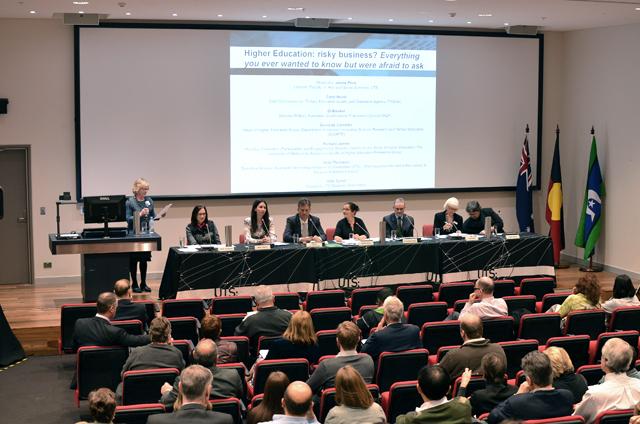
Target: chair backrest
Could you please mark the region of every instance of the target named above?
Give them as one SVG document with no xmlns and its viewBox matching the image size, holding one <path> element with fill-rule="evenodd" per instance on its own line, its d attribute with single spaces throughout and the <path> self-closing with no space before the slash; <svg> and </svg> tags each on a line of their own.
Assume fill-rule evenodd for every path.
<svg viewBox="0 0 640 424">
<path fill-rule="evenodd" d="M 257 362 L 254 370 L 253 387 L 253 395 L 263 393 L 265 384 L 269 374 L 274 371 L 283 371 L 288 377 L 290 382 L 297 381 L 306 381 L 309 376 L 309 364 L 307 360 L 302 358 L 291 358 L 293 359 L 271 360 L 265 360 Z"/>
<path fill-rule="evenodd" d="M 371 310 L 374 310 L 378 308 L 378 305 L 372 305 L 365 305 L 361 306 L 358 312 L 358 316 L 361 317 L 367 312 Z"/>
<path fill-rule="evenodd" d="M 502 297 L 507 305 L 509 313 L 511 313 L 517 310 L 524 309 L 528 310 L 531 314 L 536 312 L 536 297 L 533 295 L 518 295 L 516 296 L 508 296 Z"/>
<path fill-rule="evenodd" d="M 515 287 L 516 285 L 514 280 L 508 279 L 503 279 L 499 280 L 494 280 L 494 297 L 501 298 L 507 296 L 515 296 Z"/>
<path fill-rule="evenodd" d="M 605 311 L 598 309 L 592 310 L 580 310 L 570 312 L 566 318 L 565 333 L 567 335 L 588 334 L 592 340 L 597 339 L 598 335 L 606 331 L 605 324 Z"/>
<path fill-rule="evenodd" d="M 544 295 L 550 293 L 554 293 L 555 284 L 555 280 L 550 277 L 542 277 L 538 278 L 525 278 L 521 280 L 520 287 L 520 295 L 535 295 L 538 301 L 542 300 Z"/>
<path fill-rule="evenodd" d="M 221 340 L 232 342 L 236 344 L 237 348 L 237 361 L 242 363 L 249 368 L 251 364 L 250 363 L 250 339 L 246 336 L 226 336 L 221 338 Z"/>
<path fill-rule="evenodd" d="M 234 398 L 226 398 L 224 399 L 218 399 L 210 400 L 209 402 L 211 405 L 213 411 L 227 414 L 231 416 L 233 420 L 234 424 L 242 424 L 243 421 L 242 416 L 242 410 L 245 408 L 240 399 Z"/>
<path fill-rule="evenodd" d="M 273 342 L 274 341 L 281 338 L 281 336 L 259 336 L 257 346 L 257 353 L 261 350 L 269 350 Z"/>
<path fill-rule="evenodd" d="M 173 346 L 177 348 L 181 352 L 186 365 L 188 366 L 191 361 L 191 355 L 193 348 L 193 343 L 189 340 L 172 340 Z"/>
<path fill-rule="evenodd" d="M 274 293 L 274 302 L 275 306 L 281 309 L 286 310 L 300 310 L 300 299 L 298 293 L 292 292 L 280 292 L 278 293 Z"/>
<path fill-rule="evenodd" d="M 143 332 L 143 323 L 139 320 L 121 320 L 117 321 L 111 321 L 111 325 L 124 329 L 128 333 L 134 335 L 141 335 Z"/>
<path fill-rule="evenodd" d="M 395 423 L 398 416 L 414 410 L 423 403 L 423 401 L 417 390 L 417 381 L 415 380 L 410 381 L 396 382 L 390 388 L 388 393 L 383 393 L 382 401 L 383 407 L 386 413 L 389 423 Z"/>
<path fill-rule="evenodd" d="M 429 352 L 437 352 L 440 347 L 445 346 L 461 345 L 463 341 L 460 335 L 460 323 L 456 320 L 450 320 L 452 321 L 428 322 L 423 325 L 421 331 L 421 337 L 423 345 Z"/>
<path fill-rule="evenodd" d="M 422 229 L 422 236 L 425 237 L 429 237 L 433 236 L 433 232 L 434 228 L 433 224 L 423 224 Z"/>
<path fill-rule="evenodd" d="M 175 368 L 157 368 L 159 369 L 138 370 L 126 371 L 122 376 L 122 405 L 128 405 L 143 404 L 156 402 L 159 397 L 160 389 L 165 382 L 173 385 L 175 379 L 179 374 L 179 370 Z"/>
<path fill-rule="evenodd" d="M 637 351 L 638 347 L 639 335 L 638 331 L 632 330 L 625 331 L 621 331 L 609 332 L 602 333 L 598 336 L 595 349 L 593 358 L 589 358 L 591 363 L 595 363 L 599 362 L 604 344 L 610 339 L 615 338 L 619 338 L 627 342 L 632 347 Z"/>
<path fill-rule="evenodd" d="M 306 300 L 304 303 L 304 307 L 306 311 L 311 311 L 318 308 L 324 308 L 341 307 L 345 306 L 345 293 L 341 290 L 325 290 L 321 291 L 313 291 L 308 293 Z"/>
<path fill-rule="evenodd" d="M 170 299 L 162 301 L 162 315 L 168 318 L 181 317 L 194 317 L 199 321 L 205 316 L 205 306 L 202 299 L 193 298 L 195 299 Z"/>
<path fill-rule="evenodd" d="M 414 349 L 402 352 L 385 352 L 381 353 L 378 359 L 376 378 L 376 382 L 382 391 L 387 391 L 394 382 L 406 380 L 416 377 L 420 369 L 428 364 L 428 360 L 429 352 L 425 349 Z"/>
<path fill-rule="evenodd" d="M 314 309 L 310 312 L 315 331 L 328 330 L 335 330 L 339 324 L 345 321 L 351 321 L 352 316 L 350 307 L 342 306 L 344 307 L 338 307 L 318 308 Z"/>
<path fill-rule="evenodd" d="M 133 303 L 140 304 L 144 305 L 145 307 L 147 317 L 147 321 L 145 324 L 148 326 L 155 317 L 156 315 L 156 302 L 152 300 L 144 299 L 146 300 L 133 300 Z"/>
<path fill-rule="evenodd" d="M 454 311 L 460 313 L 464 308 L 468 302 L 468 299 L 461 299 L 455 301 L 453 309 Z"/>
<path fill-rule="evenodd" d="M 325 233 L 327 237 L 328 238 L 326 239 L 330 241 L 334 239 L 335 232 L 336 228 L 334 227 L 327 227 Z"/>
<path fill-rule="evenodd" d="M 113 422 L 116 424 L 146 424 L 150 415 L 161 414 L 165 412 L 164 405 L 159 403 L 152 403 L 146 404 L 120 406 L 116 406 L 115 415 Z"/>
<path fill-rule="evenodd" d="M 409 306 L 415 303 L 433 302 L 433 286 L 425 284 L 419 285 L 408 285 L 398 286 L 396 289 L 396 295 L 403 303 L 405 311 L 408 310 Z"/>
<path fill-rule="evenodd" d="M 483 327 L 483 336 L 494 343 L 514 340 L 514 318 L 510 316 L 503 316 L 505 317 L 488 318 L 482 319 Z"/>
<path fill-rule="evenodd" d="M 89 318 L 95 316 L 97 312 L 97 308 L 95 303 L 82 303 L 78 304 L 65 304 L 61 306 L 60 323 L 60 332 L 59 353 L 73 353 L 73 334 L 75 323 L 79 318 Z"/>
<path fill-rule="evenodd" d="M 127 347 L 115 346 L 103 347 L 105 346 L 85 346 L 79 348 L 77 352 L 77 376 L 76 403 L 80 399 L 85 399 L 91 391 L 103 387 L 109 388 L 114 391 L 120 381 L 122 368 L 126 361 L 129 351 Z"/>
<path fill-rule="evenodd" d="M 577 335 L 573 336 L 562 336 L 549 338 L 546 344 L 546 348 L 553 346 L 564 348 L 567 351 L 575 369 L 580 367 L 589 363 L 589 359 L 590 339 L 588 335 Z"/>
<path fill-rule="evenodd" d="M 427 322 L 433 322 L 442 321 L 447 317 L 448 311 L 448 306 L 446 302 L 426 302 L 422 303 L 415 303 L 409 306 L 407 317 L 407 323 L 422 327 L 423 324 Z"/>
<path fill-rule="evenodd" d="M 324 390 L 323 389 L 320 399 L 319 417 L 319 422 L 324 422 L 329 412 L 333 407 L 337 405 L 335 397 L 336 397 L 336 388 L 329 388 Z M 372 395 L 374 401 L 378 401 L 380 396 L 380 390 L 377 385 L 373 384 L 367 384 L 367 388 Z"/>
<path fill-rule="evenodd" d="M 252 409 L 256 407 L 262 402 L 264 397 L 264 393 L 263 393 L 253 396 L 250 402 L 250 409 Z"/>
<path fill-rule="evenodd" d="M 252 311 L 253 299 L 251 296 L 222 296 L 220 297 L 213 297 L 211 305 L 211 313 L 218 315 L 219 314 L 229 314 L 244 313 Z"/>
<path fill-rule="evenodd" d="M 194 317 L 189 316 L 187 317 L 178 317 L 168 318 L 171 324 L 172 338 L 176 339 L 187 340 L 191 340 L 195 347 L 199 340 L 199 321 Z"/>
<path fill-rule="evenodd" d="M 600 379 L 604 376 L 604 372 L 602 369 L 600 364 L 593 365 L 584 365 L 576 369 L 576 373 L 582 375 L 586 380 L 588 385 L 594 385 L 599 383 Z"/>
<path fill-rule="evenodd" d="M 486 382 L 483 376 L 475 375 L 471 377 L 467 386 L 465 396 L 468 397 L 472 395 L 476 390 L 485 389 L 486 387 Z M 454 382 L 453 387 L 452 393 L 454 397 L 459 396 L 459 392 L 462 379 L 462 376 L 458 376 Z"/>
<path fill-rule="evenodd" d="M 436 356 L 436 363 L 440 363 L 443 359 L 446 354 L 450 351 L 460 348 L 460 344 L 455 346 L 443 346 L 438 349 Z"/>
<path fill-rule="evenodd" d="M 217 315 L 221 322 L 221 336 L 233 336 L 235 329 L 245 318 L 246 314 L 241 313 L 239 314 L 225 314 Z"/>
<path fill-rule="evenodd" d="M 552 306 L 556 304 L 562 304 L 571 293 L 568 292 L 564 293 L 548 293 L 543 296 L 541 307 L 538 312 L 545 312 Z"/>
<path fill-rule="evenodd" d="M 608 331 L 631 330 L 640 331 L 640 306 L 628 306 L 626 307 L 620 307 L 615 309 L 612 314 L 609 324 Z"/>
<path fill-rule="evenodd" d="M 596 417 L 595 424 L 627 424 L 630 422 L 630 418 L 634 415 L 634 409 L 621 409 L 619 410 L 609 410 L 600 412 Z"/>
<path fill-rule="evenodd" d="M 244 233 L 240 233 L 239 236 L 239 244 L 245 244 L 246 240 L 246 237 Z"/>
<path fill-rule="evenodd" d="M 241 382 L 242 386 L 243 399 L 247 398 L 248 391 L 246 377 L 244 377 L 248 374 L 247 368 L 243 363 L 239 362 L 235 362 L 233 363 L 225 363 L 216 365 L 220 368 L 227 368 L 236 370 L 236 371 L 240 377 Z"/>
<path fill-rule="evenodd" d="M 502 347 L 505 353 L 507 360 L 507 372 L 508 378 L 514 378 L 517 372 L 521 367 L 521 360 L 529 352 L 538 350 L 538 341 L 534 339 L 532 340 L 522 340 L 501 342 L 499 343 Z"/>
<path fill-rule="evenodd" d="M 519 370 L 516 374 L 515 381 L 515 385 L 519 387 L 526 379 L 526 377 L 523 370 Z"/>
<path fill-rule="evenodd" d="M 552 418 L 545 419 L 527 420 L 523 421 L 523 424 L 584 424 L 584 417 L 571 415 L 572 416 L 567 416 Z"/>
<path fill-rule="evenodd" d="M 353 316 L 359 313 L 361 307 L 367 305 L 377 305 L 377 298 L 378 294 L 383 287 L 369 287 L 367 288 L 357 288 L 353 290 L 350 297 L 349 302 Z"/>
<path fill-rule="evenodd" d="M 474 283 L 470 282 L 456 282 L 452 283 L 444 283 L 440 285 L 438 293 L 438 301 L 443 301 L 447 303 L 449 307 L 453 307 L 456 300 L 464 299 L 468 299 L 469 295 L 474 291 Z"/>
<path fill-rule="evenodd" d="M 525 339 L 536 339 L 540 344 L 544 344 L 551 338 L 561 336 L 561 316 L 557 313 L 535 313 L 531 314 L 526 314 L 521 317 L 520 320 L 518 332 L 518 338 Z"/>
<path fill-rule="evenodd" d="M 318 339 L 318 344 L 320 353 L 320 357 L 328 355 L 336 355 L 339 351 L 336 339 L 337 334 L 337 330 L 323 330 L 315 333 Z"/>
</svg>

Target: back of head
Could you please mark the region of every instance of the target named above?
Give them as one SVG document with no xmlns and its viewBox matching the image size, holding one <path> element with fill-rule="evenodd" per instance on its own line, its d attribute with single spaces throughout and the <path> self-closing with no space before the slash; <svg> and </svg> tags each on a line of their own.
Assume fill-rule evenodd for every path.
<svg viewBox="0 0 640 424">
<path fill-rule="evenodd" d="M 623 373 L 629 370 L 634 354 L 632 347 L 625 341 L 619 338 L 612 338 L 605 343 L 602 349 L 602 355 L 601 364 L 613 373 Z"/>
<path fill-rule="evenodd" d="M 580 293 L 584 295 L 590 303 L 594 306 L 598 304 L 600 300 L 600 294 L 601 288 L 597 278 L 593 273 L 588 273 L 588 274 L 581 276 L 576 284 L 575 289 L 576 293 Z"/>
<path fill-rule="evenodd" d="M 481 207 L 478 201 L 474 200 L 467 202 L 466 211 L 468 213 L 481 211 Z"/>
<path fill-rule="evenodd" d="M 402 301 L 398 297 L 394 296 L 390 296 L 385 299 L 383 304 L 384 310 L 384 314 L 386 318 L 387 324 L 400 322 L 404 311 L 404 307 Z"/>
<path fill-rule="evenodd" d="M 389 288 L 385 287 L 379 291 L 377 295 L 377 301 L 378 305 L 382 305 L 386 299 L 386 298 L 393 295 L 393 291 Z"/>
<path fill-rule="evenodd" d="M 194 350 L 193 355 L 194 362 L 207 368 L 211 368 L 217 364 L 217 346 L 213 340 L 209 339 L 202 339 L 197 345 Z"/>
<path fill-rule="evenodd" d="M 111 292 L 104 292 L 99 295 L 96 303 L 97 309 L 98 314 L 104 314 L 108 312 L 111 308 L 115 306 L 117 302 L 117 298 L 115 294 Z"/>
<path fill-rule="evenodd" d="M 631 279 L 628 275 L 624 274 L 618 275 L 615 279 L 613 289 L 613 298 L 627 298 L 635 296 L 636 292 Z"/>
<path fill-rule="evenodd" d="M 560 347 L 552 346 L 545 349 L 543 353 L 548 356 L 551 362 L 553 373 L 553 379 L 556 379 L 566 373 L 574 372 L 574 367 L 570 358 L 566 350 Z"/>
<path fill-rule="evenodd" d="M 359 211 L 359 207 L 356 203 L 352 202 L 348 202 L 345 204 L 349 205 L 349 209 L 354 213 L 357 213 Z"/>
<path fill-rule="evenodd" d="M 309 386 L 305 383 L 301 381 L 295 381 L 288 385 L 283 397 L 285 413 L 290 416 L 306 416 L 311 407 L 312 401 L 312 392 Z"/>
<path fill-rule="evenodd" d="M 482 373 L 486 381 L 489 382 L 496 383 L 494 384 L 504 383 L 504 376 L 506 372 L 507 365 L 503 357 L 495 353 L 489 353 L 484 355 L 481 361 L 481 367 Z"/>
<path fill-rule="evenodd" d="M 363 409 L 369 408 L 373 403 L 373 398 L 366 386 L 366 384 L 359 372 L 353 366 L 348 365 L 343 367 L 337 372 L 335 380 L 336 396 L 336 401 L 338 405 Z"/>
<path fill-rule="evenodd" d="M 493 295 L 494 291 L 494 287 L 495 287 L 493 279 L 489 277 L 485 276 L 480 278 L 476 281 L 476 286 L 481 290 L 483 294 L 489 295 Z"/>
<path fill-rule="evenodd" d="M 128 279 L 120 279 L 115 282 L 114 287 L 114 291 L 115 295 L 119 298 L 122 298 L 128 296 L 130 287 L 130 283 Z"/>
<path fill-rule="evenodd" d="M 162 316 L 163 317 L 157 317 L 153 319 L 149 327 L 149 332 L 150 338 L 152 343 L 166 343 L 170 340 L 171 334 L 171 323 L 167 318 Z"/>
<path fill-rule="evenodd" d="M 280 371 L 275 371 L 270 373 L 265 383 L 263 400 L 259 406 L 264 410 L 262 416 L 266 421 L 270 421 L 272 415 L 277 413 L 279 414 L 283 413 L 282 400 L 284 393 L 289 384 L 289 379 L 286 374 Z"/>
<path fill-rule="evenodd" d="M 116 403 L 115 395 L 109 388 L 100 388 L 89 393 L 88 398 L 90 413 L 95 423 L 111 423 L 115 415 Z"/>
<path fill-rule="evenodd" d="M 260 306 L 273 303 L 273 294 L 272 290 L 269 286 L 261 285 L 255 288 L 254 299 L 257 306 Z"/>
<path fill-rule="evenodd" d="M 312 321 L 311 316 L 307 311 L 298 311 L 293 314 L 287 328 L 281 337 L 295 344 L 310 345 L 317 343 L 317 339 Z"/>
<path fill-rule="evenodd" d="M 465 333 L 467 339 L 474 339 L 483 337 L 483 325 L 482 321 L 480 317 L 476 315 L 471 313 L 467 313 L 460 318 L 460 326 L 461 330 Z"/>
<path fill-rule="evenodd" d="M 523 369 L 525 375 L 530 379 L 532 384 L 537 387 L 545 387 L 551 385 L 552 381 L 552 369 L 551 362 L 548 356 L 541 352 L 533 351 L 523 357 L 521 364 L 521 368 Z"/>
<path fill-rule="evenodd" d="M 350 351 L 355 350 L 360 340 L 361 334 L 361 330 L 356 324 L 351 321 L 344 321 L 338 325 L 337 330 L 337 339 L 342 350 Z"/>
<path fill-rule="evenodd" d="M 210 370 L 200 365 L 191 365 L 183 370 L 180 376 L 180 388 L 183 398 L 183 403 L 186 401 L 194 401 L 200 399 L 205 395 L 207 388 L 211 387 L 213 376 Z"/>
<path fill-rule="evenodd" d="M 447 371 L 439 365 L 427 365 L 420 370 L 418 376 L 418 384 L 424 396 L 431 400 L 438 400 L 446 396 L 446 395 L 449 390 L 451 382 L 450 377 Z"/>
<path fill-rule="evenodd" d="M 217 340 L 220 336 L 222 323 L 220 319 L 215 315 L 205 315 L 201 321 L 200 337 L 213 340 Z"/>
</svg>

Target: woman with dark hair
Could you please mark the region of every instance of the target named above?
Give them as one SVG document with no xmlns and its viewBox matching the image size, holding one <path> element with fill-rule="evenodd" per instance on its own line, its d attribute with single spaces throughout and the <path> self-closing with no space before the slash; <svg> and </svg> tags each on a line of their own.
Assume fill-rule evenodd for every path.
<svg viewBox="0 0 640 424">
<path fill-rule="evenodd" d="M 298 311 L 292 315 L 288 326 L 281 338 L 274 340 L 265 359 L 275 359 L 304 358 L 308 360 L 310 364 L 314 364 L 319 360 L 320 354 L 317 337 L 314 328 L 310 314 L 305 311 Z"/>
<path fill-rule="evenodd" d="M 197 205 L 192 209 L 191 222 L 187 225 L 186 230 L 187 244 L 191 245 L 210 244 L 220 244 L 220 237 L 216 226 L 214 222 L 208 218 L 208 213 L 207 208 L 203 205 Z"/>
<path fill-rule="evenodd" d="M 488 353 L 482 358 L 480 368 L 486 382 L 486 388 L 477 390 L 470 396 L 470 400 L 472 407 L 473 415 L 477 416 L 490 411 L 504 400 L 510 397 L 517 392 L 518 388 L 508 384 L 505 379 L 505 374 L 507 366 L 503 357 L 495 353 Z M 472 371 L 467 368 L 463 374 L 458 396 L 464 396 L 471 377 Z"/>
<path fill-rule="evenodd" d="M 264 396 L 260 404 L 248 412 L 246 422 L 248 424 L 256 424 L 262 422 L 268 422 L 272 420 L 274 414 L 284 414 L 282 403 L 283 396 L 286 389 L 289 384 L 289 380 L 286 374 L 280 371 L 275 371 L 270 373 L 266 381 L 264 389 Z"/>
<path fill-rule="evenodd" d="M 573 289 L 573 293 L 567 297 L 558 310 L 563 319 L 572 311 L 594 309 L 600 307 L 600 299 L 601 287 L 595 275 L 591 274 L 587 274 L 580 277 Z"/>
<path fill-rule="evenodd" d="M 107 388 L 100 388 L 89 393 L 88 398 L 89 406 L 89 410 L 93 419 L 92 423 L 104 423 L 111 424 L 115 415 L 116 403 L 114 392 Z M 76 424 L 87 424 L 87 422 L 83 421 Z"/>
<path fill-rule="evenodd" d="M 353 234 L 355 239 L 359 240 L 363 240 L 369 237 L 369 233 L 363 220 L 355 216 L 359 210 L 358 205 L 352 202 L 348 202 L 343 205 L 342 211 L 344 218 L 337 222 L 334 235 L 334 239 L 336 242 L 340 242 L 344 239 L 349 239 L 351 234 Z"/>
<path fill-rule="evenodd" d="M 640 306 L 640 302 L 636 295 L 636 290 L 633 285 L 631 278 L 625 274 L 616 276 L 614 284 L 612 298 L 606 301 L 602 304 L 602 308 L 609 314 L 612 314 L 614 309 L 625 306 Z"/>
<path fill-rule="evenodd" d="M 272 243 L 277 241 L 273 220 L 270 218 L 267 203 L 261 199 L 255 199 L 252 205 L 250 217 L 245 218 L 244 222 L 245 226 L 245 241 L 252 244 L 267 243 Z"/>
<path fill-rule="evenodd" d="M 356 369 L 349 365 L 343 367 L 337 372 L 335 380 L 336 396 L 336 401 L 337 405 L 330 410 L 324 422 L 326 424 L 343 424 L 362 423 L 383 424 L 387 422 L 385 414 L 381 406 L 375 402 L 362 377 Z"/>
</svg>

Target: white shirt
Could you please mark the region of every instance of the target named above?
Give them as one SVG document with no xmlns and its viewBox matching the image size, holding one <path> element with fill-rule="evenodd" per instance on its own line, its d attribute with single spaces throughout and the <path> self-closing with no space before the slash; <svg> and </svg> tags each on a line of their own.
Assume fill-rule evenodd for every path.
<svg viewBox="0 0 640 424">
<path fill-rule="evenodd" d="M 640 380 L 628 376 L 624 373 L 617 374 L 608 372 L 605 376 L 605 381 L 601 384 L 590 386 L 580 402 L 576 407 L 574 414 L 584 417 L 586 423 L 591 423 L 595 422 L 596 417 L 601 411 L 616 409 L 633 409 L 636 404 L 640 401 Z"/>
<path fill-rule="evenodd" d="M 482 318 L 494 318 L 508 315 L 508 308 L 506 302 L 501 298 L 495 298 L 492 296 L 488 297 L 484 297 L 481 301 L 473 303 L 467 302 L 460 313 L 460 319 L 464 314 L 470 313 Z"/>
<path fill-rule="evenodd" d="M 450 401 L 450 400 L 446 398 L 446 396 L 438 400 L 435 400 L 431 401 L 431 400 L 424 402 L 420 407 L 416 407 L 415 412 L 420 413 L 431 408 L 444 404 Z"/>
<path fill-rule="evenodd" d="M 640 306 L 640 301 L 636 296 L 626 298 L 612 298 L 604 302 L 601 306 L 607 313 L 612 314 L 615 309 L 620 307 L 631 306 Z"/>
<path fill-rule="evenodd" d="M 95 316 L 103 319 L 110 323 L 110 319 L 105 316 L 98 313 Z"/>
</svg>

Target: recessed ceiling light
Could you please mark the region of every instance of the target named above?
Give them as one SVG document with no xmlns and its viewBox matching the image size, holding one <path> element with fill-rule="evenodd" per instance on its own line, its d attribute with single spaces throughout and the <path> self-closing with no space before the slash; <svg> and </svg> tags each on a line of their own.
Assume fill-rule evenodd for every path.
<svg viewBox="0 0 640 424">
<path fill-rule="evenodd" d="M 262 18 L 267 18 L 267 15 L 262 15 Z"/>
<path fill-rule="evenodd" d="M 635 9 L 636 11 L 640 11 L 640 7 L 636 7 Z"/>
<path fill-rule="evenodd" d="M 389 18 L 388 21 L 388 22 L 392 22 L 395 20 L 393 18 Z"/>
<path fill-rule="evenodd" d="M 90 3 L 87 1 L 73 1 L 72 3 L 75 5 L 86 5 Z"/>
<path fill-rule="evenodd" d="M 506 22 L 505 21 L 504 26 L 509 26 L 509 24 L 510 23 Z"/>
<path fill-rule="evenodd" d="M 477 15 L 480 17 L 490 17 L 494 16 L 490 13 L 482 13 Z"/>
<path fill-rule="evenodd" d="M 303 7 L 288 7 L 287 10 L 290 11 L 303 11 L 306 9 Z"/>
<path fill-rule="evenodd" d="M 353 18 L 352 17 L 348 17 L 347 20 L 352 20 Z"/>
<path fill-rule="evenodd" d="M 455 0 L 445 0 L 448 2 L 453 2 L 457 0 Z"/>
<path fill-rule="evenodd" d="M 34 10 L 29 11 L 30 14 L 34 14 L 38 13 Z"/>
<path fill-rule="evenodd" d="M 131 12 L 126 12 L 125 15 L 127 16 L 131 16 Z"/>
<path fill-rule="evenodd" d="M 84 14 L 84 11 L 78 11 L 78 14 Z"/>
<path fill-rule="evenodd" d="M 465 22 L 468 24 L 469 24 L 473 23 L 470 21 Z"/>
<path fill-rule="evenodd" d="M 172 13 L 173 18 L 174 17 L 177 17 L 179 15 L 176 13 Z"/>
<path fill-rule="evenodd" d="M 217 17 L 223 17 L 223 14 L 218 14 Z"/>
<path fill-rule="evenodd" d="M 429 19 L 428 22 L 430 23 L 434 23 L 434 20 L 433 19 Z"/>
</svg>

